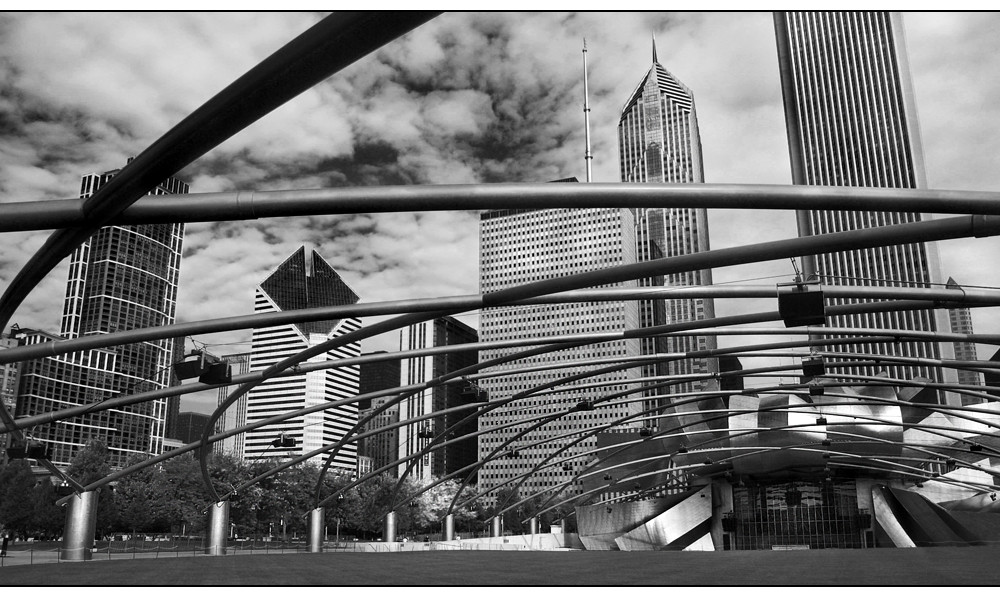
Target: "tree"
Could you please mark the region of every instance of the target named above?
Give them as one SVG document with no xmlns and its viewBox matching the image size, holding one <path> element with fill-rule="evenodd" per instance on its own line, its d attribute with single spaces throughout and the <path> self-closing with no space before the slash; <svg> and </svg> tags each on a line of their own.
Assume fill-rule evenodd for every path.
<svg viewBox="0 0 1000 597">
<path fill-rule="evenodd" d="M 171 524 L 176 518 L 175 499 L 165 472 L 159 467 L 154 466 L 142 469 L 120 480 L 115 490 L 118 523 L 133 532 L 167 532 L 171 530 Z M 131 458 L 127 466 L 140 462 L 146 458 Z"/>
<path fill-rule="evenodd" d="M 67 471 L 68 475 L 82 485 L 87 485 L 103 478 L 110 474 L 111 468 L 108 462 L 109 458 L 109 451 L 106 444 L 98 440 L 92 440 L 74 456 Z"/>
<path fill-rule="evenodd" d="M 60 497 L 47 475 L 34 488 L 32 497 L 33 507 L 32 527 L 44 536 L 57 537 L 62 534 L 65 521 L 65 509 L 54 504 Z"/>
<path fill-rule="evenodd" d="M 0 471 L 0 526 L 21 536 L 26 536 L 33 530 L 34 504 L 34 490 L 36 481 L 30 467 L 25 460 L 16 460 L 11 462 Z"/>
<path fill-rule="evenodd" d="M 67 470 L 67 474 L 82 485 L 87 485 L 108 476 L 111 470 L 108 460 L 109 452 L 107 446 L 99 440 L 92 440 L 81 450 L 76 454 Z M 114 493 L 113 488 L 106 486 L 99 491 L 97 509 L 96 536 L 105 536 L 113 532 L 116 523 L 115 518 Z"/>
<path fill-rule="evenodd" d="M 357 518 L 354 522 L 358 530 L 376 534 L 381 533 L 386 515 L 395 506 L 397 529 L 407 529 L 412 528 L 413 514 L 408 506 L 404 503 L 401 508 L 391 502 L 417 492 L 411 480 L 404 480 L 402 486 L 397 494 L 392 493 L 398 481 L 386 474 L 382 474 L 367 480 L 358 486 L 358 501 Z"/>
<path fill-rule="evenodd" d="M 338 529 L 341 536 L 350 533 L 357 535 L 364 533 L 365 537 L 368 533 L 359 527 L 358 522 L 361 518 L 361 501 L 359 492 L 357 488 L 352 488 L 347 491 L 343 490 L 353 482 L 351 476 L 345 473 L 329 474 L 324 476 L 321 497 L 335 496 L 325 506 L 325 517 L 327 525 L 331 525 Z"/>
<path fill-rule="evenodd" d="M 415 522 L 418 530 L 422 532 L 436 532 L 447 514 L 452 503 L 461 504 L 474 494 L 474 490 L 468 486 L 463 489 L 462 496 L 455 501 L 455 496 L 462 484 L 456 479 L 449 479 L 423 492 L 415 500 L 419 506 L 418 510 L 415 514 Z M 473 521 L 477 518 L 477 513 L 475 503 L 465 507 L 453 509 L 452 514 L 458 528 Z M 428 485 L 438 480 L 434 479 Z"/>
<path fill-rule="evenodd" d="M 185 535 L 198 534 L 204 531 L 206 525 L 205 508 L 209 499 L 201 477 L 199 460 L 187 453 L 162 462 L 162 470 L 170 489 L 173 505 L 171 530 L 175 533 Z"/>
</svg>

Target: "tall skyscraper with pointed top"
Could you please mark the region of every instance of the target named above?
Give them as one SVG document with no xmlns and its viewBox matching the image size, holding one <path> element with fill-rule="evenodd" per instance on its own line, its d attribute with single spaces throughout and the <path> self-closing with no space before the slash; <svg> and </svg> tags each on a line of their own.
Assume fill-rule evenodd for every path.
<svg viewBox="0 0 1000 597">
<path fill-rule="evenodd" d="M 655 39 L 652 44 L 652 65 L 624 104 L 618 124 L 620 172 L 622 182 L 677 183 L 704 183 L 700 137 L 693 93 L 658 62 Z M 697 208 L 644 208 L 636 210 L 636 258 L 640 261 L 698 253 L 709 249 L 707 210 Z M 647 327 L 714 317 L 714 304 L 711 299 L 641 300 L 639 307 L 641 327 Z M 714 337 L 693 337 L 645 338 L 641 340 L 643 354 L 686 352 L 716 347 Z M 643 377 L 670 375 L 704 374 L 717 369 L 717 363 L 708 359 L 686 359 L 643 368 Z M 703 270 L 640 280 L 639 284 L 646 287 L 712 285 L 711 270 Z M 667 390 L 653 390 L 653 395 L 705 390 L 709 381 L 679 383 Z"/>
<path fill-rule="evenodd" d="M 308 261 L 305 247 L 301 247 L 276 268 L 256 287 L 254 312 L 261 313 L 316 307 L 355 304 L 360 298 L 318 253 L 312 251 Z M 357 396 L 359 384 L 359 369 L 357 364 L 308 372 L 302 375 L 269 379 L 252 389 L 247 395 L 246 422 L 251 423 L 290 411 Z M 247 432 L 243 445 L 243 455 L 247 460 L 298 456 L 338 442 L 358 420 L 357 404 L 349 404 L 300 416 Z M 250 359 L 250 371 L 259 371 L 306 349 L 359 329 L 361 320 L 351 317 L 342 319 L 297 323 L 253 329 Z M 311 358 L 309 363 L 360 356 L 360 344 L 353 342 Z M 350 444 L 341 449 L 332 466 L 354 472 L 357 465 L 357 446 Z M 283 434 L 296 440 L 294 448 L 274 447 L 273 442 Z M 313 460 L 322 464 L 326 455 L 319 455 Z"/>
<path fill-rule="evenodd" d="M 793 184 L 897 188 L 921 188 L 925 186 L 922 149 L 900 15 L 886 12 L 776 12 L 774 17 Z M 813 269 L 821 282 L 841 285 L 926 287 L 941 281 L 934 243 L 915 243 L 824 254 L 804 260 L 807 275 Z M 855 212 L 824 210 L 798 211 L 799 236 L 820 234 L 920 221 L 927 217 L 915 212 Z M 828 325 L 840 327 L 934 331 L 949 329 L 945 313 L 928 309 L 889 313 L 856 314 L 828 317 Z M 880 354 L 935 359 L 952 356 L 949 343 L 902 341 L 876 345 L 844 345 L 835 349 L 839 352 Z M 943 382 L 942 369 L 923 365 L 881 364 L 875 367 L 854 367 L 841 372 L 870 377 L 884 370 L 896 378 L 926 378 Z M 832 299 L 830 305 L 849 301 Z"/>
</svg>

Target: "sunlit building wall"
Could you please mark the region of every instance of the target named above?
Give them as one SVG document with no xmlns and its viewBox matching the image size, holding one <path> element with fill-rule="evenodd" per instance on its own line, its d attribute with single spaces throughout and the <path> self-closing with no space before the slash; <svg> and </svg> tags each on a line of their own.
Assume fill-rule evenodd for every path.
<svg viewBox="0 0 1000 597">
<path fill-rule="evenodd" d="M 305 247 L 301 247 L 266 277 L 255 289 L 255 314 L 316 307 L 355 304 L 360 298 L 316 251 L 311 252 L 311 263 L 307 261 Z M 357 364 L 308 372 L 300 375 L 267 379 L 248 392 L 246 414 L 247 424 L 299 409 L 354 397 L 358 393 L 359 373 Z M 293 418 L 246 432 L 243 456 L 247 460 L 298 456 L 338 442 L 358 421 L 357 404 L 346 404 Z M 360 319 L 350 318 L 288 324 L 254 329 L 251 344 L 250 371 L 261 371 L 304 350 L 360 329 Z M 307 362 L 322 362 L 360 356 L 360 347 L 357 342 L 352 342 L 311 358 Z M 352 443 L 340 450 L 332 465 L 353 474 L 357 467 L 357 446 Z M 283 435 L 295 440 L 295 447 L 274 447 L 272 443 Z M 324 462 L 326 455 L 320 454 L 309 460 L 320 464 Z"/>
<path fill-rule="evenodd" d="M 216 422 L 216 432 L 232 430 L 246 425 L 247 394 L 242 394 L 236 402 L 224 411 Z M 239 458 L 243 457 L 245 433 L 240 433 L 226 438 L 213 444 L 213 453 L 225 454 Z M 219 357 L 230 364 L 230 371 L 233 376 L 241 375 L 249 372 L 250 358 L 250 353 L 239 353 Z M 218 390 L 218 405 L 222 404 L 237 386 L 226 386 Z"/>
<path fill-rule="evenodd" d="M 700 137 L 693 93 L 658 62 L 654 42 L 652 65 L 625 103 L 618 124 L 619 165 L 622 182 L 680 183 L 704 183 Z M 636 210 L 636 259 L 642 261 L 698 253 L 709 249 L 707 210 L 703 208 L 644 208 Z M 640 325 L 646 327 L 714 318 L 713 299 L 658 299 L 639 301 Z M 715 338 L 703 336 L 673 336 L 640 339 L 642 354 L 683 353 L 717 347 Z M 643 377 L 702 374 L 718 370 L 717 364 L 709 359 L 682 359 L 643 367 Z M 641 279 L 638 284 L 646 287 L 712 285 L 711 270 L 697 270 Z M 656 395 L 706 390 L 710 381 L 682 383 L 648 393 Z"/>
<path fill-rule="evenodd" d="M 925 186 L 922 149 L 900 15 L 886 12 L 777 12 L 774 19 L 794 184 L 894 188 L 921 188 Z M 816 255 L 816 269 L 821 283 L 843 285 L 928 287 L 941 281 L 934 243 L 913 243 Z M 799 235 L 814 235 L 920 221 L 927 217 L 915 212 L 809 210 L 798 212 Z M 933 331 L 948 330 L 945 315 L 928 309 L 893 313 L 854 314 L 828 317 L 828 326 Z M 902 341 L 875 345 L 849 344 L 830 349 L 853 353 L 870 353 L 935 359 L 952 356 L 950 343 Z M 873 367 L 851 367 L 851 374 L 871 376 L 885 370 L 893 377 L 906 379 L 922 377 L 942 382 L 945 375 L 940 368 L 922 365 L 895 365 L 886 363 Z M 827 299 L 831 306 L 849 301 L 841 299 Z"/>
<path fill-rule="evenodd" d="M 61 339 L 169 325 L 174 323 L 184 227 L 183 223 L 109 226 L 100 229 L 72 253 L 60 331 Z M 68 355 L 26 364 L 17 409 L 18 416 L 29 416 L 91 402 L 95 392 L 76 392 L 74 386 L 81 383 L 91 388 L 101 388 L 102 399 L 160 389 L 170 385 L 174 340 L 162 339 L 113 347 L 114 359 L 98 353 Z M 79 417 L 71 421 L 38 426 L 32 431 L 35 437 L 51 445 L 55 464 L 65 465 L 93 438 L 108 444 L 112 466 L 121 466 L 134 454 L 160 454 L 167 415 L 167 399 L 163 398 Z M 90 197 L 120 171 L 115 170 L 99 174 L 88 174 L 81 179 L 80 198 Z M 171 177 L 149 192 L 154 195 L 187 194 L 189 184 Z M 75 367 L 98 368 L 108 365 L 101 376 L 96 369 L 86 374 Z"/>
<path fill-rule="evenodd" d="M 421 451 L 436 437 L 455 426 L 450 432 L 453 440 L 476 432 L 477 426 L 473 410 L 444 414 L 429 419 L 417 420 L 422 416 L 472 403 L 461 384 L 443 384 L 422 390 L 404 399 L 399 406 L 399 420 L 414 422 L 399 429 L 399 457 L 412 456 Z M 400 350 L 405 351 L 472 343 L 479 339 L 476 330 L 452 317 L 443 317 L 409 326 L 400 332 Z M 415 461 L 407 474 L 409 478 L 424 482 L 453 473 L 472 464 L 478 459 L 477 437 L 470 437 L 460 441 L 454 441 L 442 448 L 432 450 Z M 400 386 L 406 386 L 421 384 L 476 364 L 478 352 L 473 350 L 403 359 L 400 364 Z M 410 462 L 398 466 L 398 474 L 403 474 L 410 466 Z"/>
<path fill-rule="evenodd" d="M 480 291 L 485 294 L 514 286 L 635 262 L 635 225 L 633 213 L 627 209 L 545 209 L 537 210 L 492 210 L 480 214 Z M 528 305 L 483 309 L 480 320 L 480 341 L 489 342 L 583 333 L 617 332 L 638 327 L 638 311 L 634 302 L 595 302 L 552 305 Z M 611 429 L 640 426 L 636 421 L 617 426 L 614 421 L 641 410 L 641 402 L 622 399 L 607 402 L 594 410 L 574 412 L 542 426 L 509 445 L 516 455 L 490 459 L 479 471 L 479 490 L 485 490 L 530 470 L 548 456 L 578 438 L 581 433 L 605 424 Z M 582 401 L 591 401 L 634 388 L 630 381 L 639 376 L 635 368 L 596 376 L 570 385 L 581 387 L 563 393 L 522 398 L 481 416 L 479 458 L 491 457 L 502 445 L 542 417 L 566 412 Z M 573 368 L 514 373 L 515 369 L 607 358 L 639 356 L 638 341 L 631 339 L 570 348 L 558 352 L 528 357 L 489 370 L 513 372 L 500 378 L 483 378 L 479 383 L 494 403 L 581 370 Z M 562 466 L 548 466 L 530 475 L 519 492 L 523 495 L 560 488 L 587 464 L 588 457 L 582 456 Z M 563 452 L 560 457 L 573 457 L 597 446 L 592 436 Z M 480 351 L 480 362 L 515 353 L 520 349 L 491 349 Z M 579 483 L 573 482 L 564 487 L 568 493 L 579 493 Z M 635 287 L 634 282 L 611 284 L 606 287 Z M 512 428 L 497 429 L 506 423 L 516 423 Z M 606 382 L 601 387 L 582 387 Z"/>
</svg>

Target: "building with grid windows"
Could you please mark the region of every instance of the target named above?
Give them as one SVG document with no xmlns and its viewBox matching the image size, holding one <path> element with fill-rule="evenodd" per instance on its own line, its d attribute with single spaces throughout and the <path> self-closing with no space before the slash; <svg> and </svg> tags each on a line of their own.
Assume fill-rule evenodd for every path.
<svg viewBox="0 0 1000 597">
<path fill-rule="evenodd" d="M 365 362 L 360 365 L 360 395 L 399 387 L 400 377 L 400 361 L 396 359 Z M 370 458 L 373 470 L 385 467 L 398 459 L 398 428 L 384 430 L 367 437 L 359 439 L 357 446 L 359 455 Z M 360 432 L 367 433 L 385 428 L 399 421 L 399 404 L 386 405 L 396 396 L 390 395 L 359 401 L 359 421 L 367 420 Z M 396 467 L 387 470 L 386 474 L 396 476 Z M 388 354 L 383 351 L 369 354 Z"/>
<path fill-rule="evenodd" d="M 515 398 L 505 405 L 480 416 L 480 459 L 504 453 L 481 466 L 478 482 L 481 491 L 527 473 L 557 451 L 566 448 L 558 457 L 567 462 L 541 468 L 526 478 L 520 490 L 522 497 L 548 489 L 578 493 L 581 487 L 578 482 L 568 483 L 589 462 L 585 452 L 597 446 L 594 436 L 567 448 L 582 433 L 606 424 L 610 430 L 638 427 L 638 422 L 615 423 L 621 418 L 641 412 L 641 401 L 631 394 L 598 403 L 593 410 L 579 410 L 538 427 L 514 442 L 508 441 L 546 416 L 568 412 L 580 405 L 633 390 L 638 373 L 633 369 L 598 375 L 545 394 L 517 397 L 522 393 L 567 376 L 571 370 L 542 368 L 563 363 L 639 356 L 639 342 L 629 339 L 568 348 L 561 351 L 529 357 L 501 365 L 489 371 L 537 370 L 507 374 L 497 379 L 488 377 L 477 382 L 488 394 L 490 403 Z M 635 262 L 635 220 L 630 209 L 587 209 L 491 210 L 480 215 L 480 292 L 487 293 L 519 285 Z M 634 301 L 530 305 L 483 309 L 479 333 L 481 342 L 540 338 L 577 333 L 619 332 L 638 327 L 638 311 Z M 520 349 L 489 349 L 480 351 L 480 362 L 511 354 Z M 611 285 L 621 287 L 634 286 L 634 282 Z"/>
<path fill-rule="evenodd" d="M 415 422 L 399 429 L 399 457 L 415 455 L 428 445 L 431 440 L 449 430 L 454 439 L 473 433 L 477 430 L 476 410 L 465 410 Z M 478 342 L 478 333 L 474 329 L 452 317 L 441 317 L 433 320 L 414 324 L 401 331 L 400 350 L 416 350 Z M 442 449 L 435 449 L 414 463 L 407 476 L 421 482 L 450 474 L 471 465 L 478 459 L 477 438 L 473 437 L 449 443 Z M 405 359 L 401 361 L 400 386 L 422 384 L 431 380 L 476 364 L 478 360 L 478 351 L 473 350 Z M 401 422 L 414 420 L 424 415 L 473 403 L 471 394 L 462 386 L 455 384 L 444 384 L 423 390 L 406 398 L 399 406 L 399 418 Z M 407 463 L 397 469 L 401 476 L 411 464 Z"/>
<path fill-rule="evenodd" d="M 103 227 L 72 253 L 59 337 L 35 331 L 19 335 L 27 343 L 174 324 L 184 224 L 165 224 Z M 108 398 L 159 389 L 170 385 L 174 340 L 164 339 L 113 347 L 113 349 L 51 357 L 24 363 L 17 407 L 17 417 L 29 416 Z M 167 399 L 159 399 L 36 427 L 31 433 L 52 447 L 52 462 L 66 466 L 78 450 L 95 438 L 108 444 L 112 466 L 121 466 L 132 454 L 160 454 L 167 415 Z M 88 198 L 120 171 L 116 170 L 98 174 L 89 174 L 82 178 L 80 198 Z M 154 195 L 187 194 L 188 184 L 172 177 L 149 192 Z"/>
<path fill-rule="evenodd" d="M 654 40 L 651 67 L 624 104 L 618 125 L 619 162 L 621 182 L 686 183 L 704 183 L 700 137 L 693 93 L 658 62 Z M 709 249 L 707 210 L 703 208 L 646 208 L 635 210 L 636 232 L 636 259 L 642 261 L 698 253 Z M 714 302 L 710 299 L 670 299 L 639 301 L 640 326 L 645 327 L 699 320 L 714 317 Z M 641 338 L 642 354 L 680 353 L 716 348 L 715 338 L 702 336 Z M 719 371 L 715 359 L 682 359 L 643 367 L 643 377 L 701 374 Z M 700 270 L 638 280 L 640 286 L 684 286 L 712 284 L 711 270 Z M 680 383 L 648 392 L 652 401 L 662 404 L 668 400 L 664 395 L 706 390 L 710 381 Z"/>
<path fill-rule="evenodd" d="M 224 411 L 216 423 L 216 431 L 220 432 L 238 428 L 244 426 L 247 421 L 246 413 L 247 409 L 247 394 L 242 394 L 234 404 Z M 225 454 L 239 458 L 243 457 L 245 434 L 242 433 L 228 437 L 223 440 L 212 445 L 213 453 Z M 230 371 L 233 376 L 241 375 L 249 372 L 250 360 L 250 353 L 238 353 L 219 357 L 225 362 L 230 363 Z M 235 388 L 235 386 L 227 386 L 218 389 L 218 404 L 221 405 Z"/>
<path fill-rule="evenodd" d="M 9 413 L 15 412 L 20 370 L 19 363 L 0 364 L 0 408 L 6 408 Z M 4 333 L 0 333 L 0 350 L 11 348 L 18 345 L 18 341 Z M 0 450 L 6 449 L 8 433 L 1 433 L 0 438 Z M 6 462 L 6 453 L 0 453 L 0 463 Z"/>
<path fill-rule="evenodd" d="M 952 333 L 961 334 L 974 334 L 970 307 L 964 306 L 958 306 L 948 308 L 950 328 Z M 955 358 L 960 361 L 977 361 L 977 350 L 974 342 L 966 341 L 957 341 L 953 342 Z M 965 385 L 979 386 L 983 385 L 983 380 L 980 372 L 971 370 L 959 369 L 957 373 L 958 383 Z M 972 396 L 961 395 L 962 405 L 976 404 L 984 402 L 983 399 Z M 950 276 L 946 285 L 948 289 L 961 289 L 961 286 Z"/>
<path fill-rule="evenodd" d="M 316 307 L 355 304 L 360 298 L 318 253 L 312 251 L 308 260 L 305 247 L 301 247 L 268 275 L 255 289 L 255 314 Z M 359 386 L 359 372 L 357 364 L 308 372 L 301 375 L 268 379 L 247 392 L 246 419 L 248 424 L 291 411 L 357 396 Z M 248 431 L 244 438 L 243 456 L 248 460 L 301 455 L 338 442 L 358 421 L 357 404 L 348 404 L 300 416 L 275 424 Z M 249 371 L 260 371 L 306 349 L 360 329 L 360 319 L 350 318 L 288 324 L 253 329 Z M 360 356 L 360 346 L 356 341 L 313 357 L 308 362 L 322 362 Z M 340 450 L 332 466 L 354 473 L 357 466 L 357 450 L 353 442 Z M 276 447 L 271 444 L 283 435 L 295 439 L 295 447 Z M 321 454 L 310 460 L 321 465 L 326 456 Z"/>
<path fill-rule="evenodd" d="M 925 186 L 922 151 L 900 15 L 881 12 L 778 12 L 774 16 L 787 131 L 794 184 L 894 188 L 921 188 Z M 934 243 L 915 243 L 816 255 L 815 269 L 821 283 L 845 285 L 926 287 L 941 281 Z M 799 235 L 822 234 L 919 221 L 927 216 L 912 212 L 857 212 L 810 210 L 797 213 Z M 943 311 L 924 310 L 893 313 L 856 314 L 827 317 L 828 326 L 933 331 L 949 329 Z M 831 350 L 936 359 L 952 356 L 951 343 L 905 341 L 875 345 L 845 345 Z M 895 378 L 946 381 L 940 367 L 884 364 L 874 367 L 855 367 L 843 372 L 871 377 L 884 370 Z M 831 299 L 828 304 L 839 304 L 846 301 Z"/>
</svg>

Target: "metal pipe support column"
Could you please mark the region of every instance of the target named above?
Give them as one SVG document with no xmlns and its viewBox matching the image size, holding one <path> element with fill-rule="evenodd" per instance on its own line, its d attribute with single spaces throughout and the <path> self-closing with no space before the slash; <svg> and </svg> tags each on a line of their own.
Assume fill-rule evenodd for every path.
<svg viewBox="0 0 1000 597">
<path fill-rule="evenodd" d="M 537 516 L 531 517 L 529 522 L 530 526 L 530 535 L 534 535 L 538 534 L 539 528 L 539 521 Z"/>
<path fill-rule="evenodd" d="M 323 549 L 325 512 L 325 508 L 319 507 L 310 511 L 309 516 L 309 531 L 308 535 L 309 541 L 309 553 L 322 553 Z"/>
<path fill-rule="evenodd" d="M 383 540 L 387 543 L 396 541 L 396 514 L 394 511 L 390 511 L 386 516 L 384 523 L 384 529 Z"/>
<path fill-rule="evenodd" d="M 449 514 L 445 516 L 444 525 L 444 541 L 451 541 L 455 540 L 455 531 L 454 514 Z"/>
<path fill-rule="evenodd" d="M 96 528 L 96 518 L 99 489 L 78 493 L 71 496 L 68 503 L 63 538 L 60 551 L 60 558 L 64 561 L 82 561 L 91 560 Z"/>
<path fill-rule="evenodd" d="M 492 537 L 502 537 L 502 516 L 497 516 L 492 519 Z"/>
<path fill-rule="evenodd" d="M 230 502 L 226 500 L 214 503 L 209 509 L 208 534 L 208 543 L 205 549 L 205 554 L 210 555 L 225 555 L 227 548 L 227 539 L 229 524 L 229 512 Z"/>
</svg>

